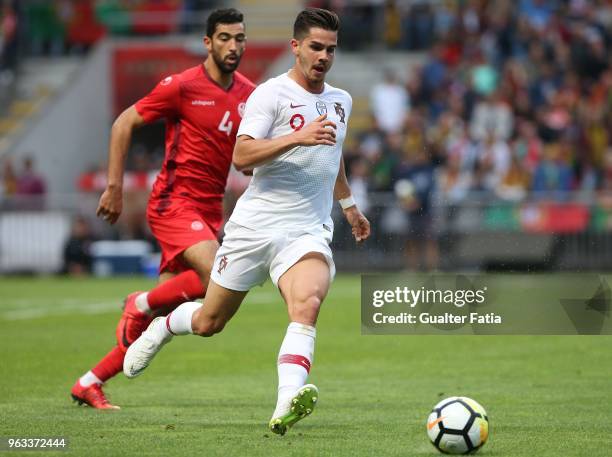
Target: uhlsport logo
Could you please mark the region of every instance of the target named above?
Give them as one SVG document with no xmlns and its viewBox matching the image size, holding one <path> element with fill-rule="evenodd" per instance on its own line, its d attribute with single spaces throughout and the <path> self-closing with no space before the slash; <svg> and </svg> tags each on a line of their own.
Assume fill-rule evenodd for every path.
<svg viewBox="0 0 612 457">
<path fill-rule="evenodd" d="M 192 105 L 207 106 L 215 106 L 215 101 L 213 100 L 193 100 L 192 103 Z"/>
<path fill-rule="evenodd" d="M 172 81 L 172 76 L 169 76 L 162 80 L 160 84 L 163 86 L 169 85 Z"/>
</svg>

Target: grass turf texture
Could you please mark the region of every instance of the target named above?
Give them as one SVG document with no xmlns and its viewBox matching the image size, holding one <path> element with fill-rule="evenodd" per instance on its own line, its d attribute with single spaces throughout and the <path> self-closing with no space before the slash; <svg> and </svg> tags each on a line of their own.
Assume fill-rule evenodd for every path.
<svg viewBox="0 0 612 457">
<path fill-rule="evenodd" d="M 149 288 L 154 284 L 144 279 L 91 280 L 7 278 L 0 279 L 0 307 L 2 362 L 0 385 L 0 435 L 39 436 L 67 435 L 71 455 L 113 455 L 332 456 L 438 455 L 425 433 L 425 422 L 431 407 L 440 399 L 454 394 L 475 398 L 487 409 L 491 422 L 491 439 L 478 455 L 499 456 L 610 456 L 612 411 L 612 337 L 388 336 L 361 336 L 358 276 L 340 276 L 334 283 L 319 321 L 315 360 L 309 381 L 320 387 L 320 401 L 315 412 L 281 438 L 268 431 L 267 424 L 275 403 L 277 352 L 286 327 L 286 313 L 276 290 L 269 284 L 250 293 L 240 312 L 220 335 L 210 339 L 191 337 L 177 338 L 162 351 L 144 375 L 133 381 L 119 375 L 107 384 L 106 390 L 122 411 L 104 413 L 72 404 L 68 392 L 75 380 L 112 347 L 121 298 L 130 291 Z"/>
</svg>

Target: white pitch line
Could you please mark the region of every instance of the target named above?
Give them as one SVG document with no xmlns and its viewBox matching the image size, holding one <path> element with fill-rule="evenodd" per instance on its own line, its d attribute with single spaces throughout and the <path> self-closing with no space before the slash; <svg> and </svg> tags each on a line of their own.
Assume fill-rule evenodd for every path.
<svg viewBox="0 0 612 457">
<path fill-rule="evenodd" d="M 120 299 L 110 302 L 84 303 L 78 299 L 70 299 L 54 300 L 47 302 L 44 307 L 37 306 L 32 306 L 33 299 L 10 299 L 2 303 L 4 309 L 0 311 L 0 319 L 12 321 L 36 319 L 53 316 L 72 315 L 78 314 L 83 315 L 89 315 L 102 314 L 115 311 L 119 314 L 122 300 Z M 283 301 L 282 298 L 278 292 L 255 292 L 246 297 L 244 305 L 258 305 L 275 304 L 282 305 Z M 8 309 L 4 306 L 8 305 Z"/>
<path fill-rule="evenodd" d="M 23 309 L 6 311 L 0 314 L 0 318 L 11 321 L 20 320 L 24 320 L 40 318 L 51 316 L 55 316 L 79 314 L 101 314 L 113 311 L 120 312 L 120 305 L 116 302 L 101 302 L 88 304 L 84 303 L 74 304 L 67 304 L 44 308 L 38 307 L 32 307 Z"/>
<path fill-rule="evenodd" d="M 43 297 L 33 297 L 29 298 L 16 298 L 2 299 L 0 302 L 0 311 L 9 311 L 20 310 L 26 307 L 30 308 L 34 307 L 42 309 L 43 308 L 51 308 L 69 306 L 73 305 L 78 306 L 83 306 L 83 299 L 72 298 L 56 299 L 47 299 Z M 44 306 L 35 306 L 40 304 L 44 302 Z M 117 300 L 118 306 L 120 306 L 121 301 Z"/>
</svg>

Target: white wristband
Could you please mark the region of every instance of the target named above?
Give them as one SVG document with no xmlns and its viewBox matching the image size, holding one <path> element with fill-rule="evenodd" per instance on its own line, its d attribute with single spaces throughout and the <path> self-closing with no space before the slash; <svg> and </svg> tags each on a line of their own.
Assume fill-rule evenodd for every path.
<svg viewBox="0 0 612 457">
<path fill-rule="evenodd" d="M 352 195 L 349 196 L 349 197 L 342 199 L 339 200 L 339 202 L 343 210 L 345 210 L 351 207 L 356 205 L 355 201 Z"/>
</svg>

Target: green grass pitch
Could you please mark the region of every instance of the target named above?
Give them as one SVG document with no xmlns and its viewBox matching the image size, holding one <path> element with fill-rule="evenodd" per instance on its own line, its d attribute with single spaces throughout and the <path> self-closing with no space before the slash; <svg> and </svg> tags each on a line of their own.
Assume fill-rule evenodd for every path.
<svg viewBox="0 0 612 457">
<path fill-rule="evenodd" d="M 486 456 L 608 456 L 612 451 L 612 338 L 607 336 L 530 337 L 456 336 L 361 336 L 358 276 L 339 276 L 333 285 L 319 320 L 315 359 L 310 378 L 320 389 L 320 401 L 314 413 L 282 437 L 271 434 L 266 427 L 275 403 L 277 352 L 287 324 L 286 312 L 277 291 L 269 284 L 250 293 L 243 307 L 223 333 L 207 340 L 195 337 L 176 338 L 158 356 L 146 373 L 133 381 L 119 375 L 105 387 L 113 402 L 124 408 L 118 412 L 100 412 L 71 403 L 68 391 L 76 379 L 112 347 L 121 298 L 130 291 L 151 287 L 154 283 L 142 278 L 100 280 L 0 278 L 0 338 L 2 353 L 0 388 L 0 435 L 69 437 L 70 455 L 225 456 L 437 456 L 426 435 L 425 422 L 430 408 L 444 396 L 461 395 L 473 397 L 488 409 L 491 428 L 490 440 L 479 454 Z"/>
</svg>

